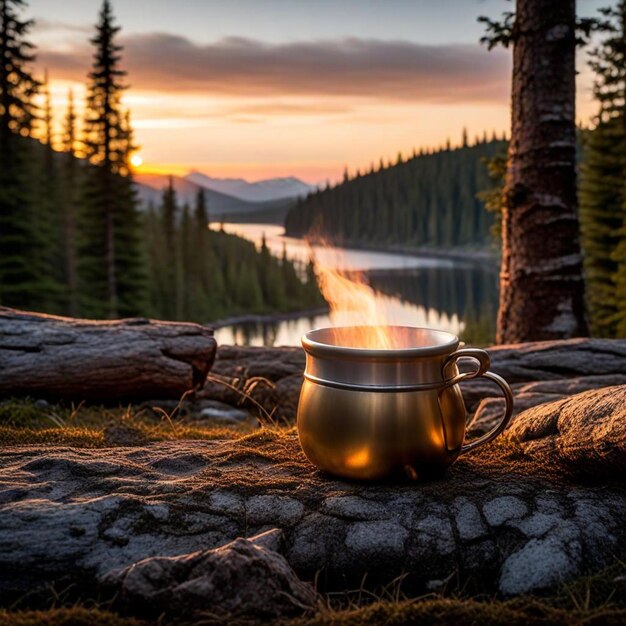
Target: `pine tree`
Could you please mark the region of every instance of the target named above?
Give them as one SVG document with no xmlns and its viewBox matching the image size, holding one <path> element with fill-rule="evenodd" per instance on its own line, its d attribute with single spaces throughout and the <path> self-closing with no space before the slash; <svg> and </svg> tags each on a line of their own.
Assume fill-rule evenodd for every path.
<svg viewBox="0 0 626 626">
<path fill-rule="evenodd" d="M 237 278 L 234 286 L 237 304 L 240 312 L 260 312 L 263 303 L 261 290 L 254 267 L 246 263 L 241 263 L 239 267 Z"/>
<path fill-rule="evenodd" d="M 607 337 L 626 336 L 626 242 L 626 191 L 624 187 L 626 172 L 626 42 L 626 0 L 621 0 L 616 8 L 602 10 L 606 20 L 602 27 L 609 35 L 592 53 L 590 65 L 596 75 L 594 94 L 599 106 L 595 129 L 583 135 L 588 139 L 585 146 L 586 158 L 581 168 L 581 221 L 585 254 L 585 266 L 588 289 L 588 304 L 593 334 Z"/>
<path fill-rule="evenodd" d="M 34 59 L 32 52 L 33 46 L 25 39 L 32 25 L 32 20 L 22 20 L 18 14 L 24 5 L 23 0 L 0 0 L 0 271 L 0 303 L 4 305 L 35 309 L 40 309 L 42 305 L 39 288 L 40 279 L 37 266 L 32 261 L 37 251 L 37 228 L 32 183 L 33 144 L 25 138 L 30 137 L 37 111 L 33 101 L 40 85 L 28 67 Z"/>
<path fill-rule="evenodd" d="M 177 215 L 178 211 L 176 193 L 171 176 L 168 185 L 163 192 L 161 211 L 161 215 L 164 246 L 161 252 L 166 263 L 163 278 L 164 292 L 163 311 L 165 319 L 178 320 L 182 318 L 181 264 L 180 243 L 178 235 Z"/>
<path fill-rule="evenodd" d="M 37 248 L 32 259 L 39 276 L 39 295 L 42 311 L 59 314 L 66 311 L 66 296 L 62 285 L 63 281 L 62 222 L 62 206 L 58 164 L 54 151 L 54 139 L 53 116 L 48 74 L 46 69 L 41 87 L 44 98 L 41 120 L 40 140 L 44 147 L 40 152 L 36 163 L 37 179 L 37 192 L 34 210 Z"/>
<path fill-rule="evenodd" d="M 166 317 L 164 311 L 169 302 L 166 283 L 166 274 L 169 269 L 168 260 L 164 254 L 165 246 L 165 239 L 161 209 L 150 202 L 146 210 L 144 219 L 146 243 L 148 251 L 148 261 L 150 305 L 149 310 L 151 315 L 162 318 Z"/>
<path fill-rule="evenodd" d="M 259 252 L 259 261 L 257 265 L 259 282 L 263 304 L 264 304 L 268 310 L 274 309 L 281 310 L 285 307 L 285 286 L 281 278 L 281 270 L 276 258 L 272 256 L 268 249 L 265 234 L 263 234 L 262 239 L 261 248 Z"/>
<path fill-rule="evenodd" d="M 200 269 L 195 262 L 195 255 L 191 217 L 190 206 L 186 202 L 182 207 L 181 212 L 179 234 L 179 242 L 181 270 L 180 273 L 180 286 L 181 302 L 180 309 L 181 319 L 186 320 L 190 320 L 195 319 L 194 303 L 197 292 L 198 281 L 197 276 Z"/>
<path fill-rule="evenodd" d="M 224 302 L 225 294 L 223 273 L 220 271 L 218 261 L 212 244 L 217 234 L 209 230 L 209 214 L 204 189 L 199 187 L 196 198 L 193 219 L 195 238 L 194 250 L 195 254 L 195 272 L 196 280 L 194 288 L 194 313 L 190 319 L 204 323 L 217 317 L 220 313 L 220 303 Z"/>
<path fill-rule="evenodd" d="M 122 117 L 121 129 L 121 160 L 117 182 L 117 191 L 118 199 L 115 209 L 114 229 L 115 237 L 115 267 L 118 296 L 118 313 L 122 316 L 134 316 L 145 315 L 148 306 L 149 294 L 147 270 L 147 256 L 144 243 L 142 218 L 138 205 L 137 194 L 130 164 L 131 155 L 138 149 L 134 142 L 130 113 L 126 110 Z"/>
<path fill-rule="evenodd" d="M 61 245 L 63 256 L 64 271 L 63 276 L 67 292 L 67 313 L 72 316 L 77 316 L 79 311 L 77 289 L 78 285 L 77 270 L 77 227 L 76 222 L 79 204 L 79 177 L 80 173 L 76 151 L 76 119 L 73 92 L 70 88 L 68 92 L 68 106 L 63 130 L 62 149 L 64 153 L 62 163 L 62 187 L 63 191 L 62 206 L 63 211 Z"/>
<path fill-rule="evenodd" d="M 121 28 L 115 25 L 109 0 L 104 0 L 96 29 L 96 35 L 90 40 L 95 49 L 92 70 L 89 74 L 89 80 L 84 127 L 84 145 L 86 155 L 93 167 L 89 168 L 85 180 L 83 225 L 84 239 L 81 249 L 81 297 L 85 313 L 97 317 L 116 317 L 121 309 L 133 308 L 126 293 L 121 301 L 119 268 L 128 266 L 126 261 L 119 262 L 117 257 L 119 251 L 116 239 L 134 240 L 133 236 L 116 232 L 127 227 L 118 214 L 122 205 L 134 203 L 129 197 L 129 184 L 120 183 L 120 178 L 128 175 L 128 158 L 127 132 L 124 128 L 124 116 L 120 107 L 120 98 L 125 86 L 123 79 L 126 73 L 120 69 L 121 47 L 114 41 Z M 138 226 L 131 211 L 132 220 L 129 228 L 134 231 Z M 131 282 L 138 280 L 134 276 Z"/>
<path fill-rule="evenodd" d="M 483 158 L 482 161 L 486 166 L 487 170 L 492 186 L 487 189 L 481 190 L 477 195 L 478 199 L 482 201 L 486 210 L 495 216 L 491 229 L 491 233 L 495 242 L 499 247 L 501 240 L 502 202 L 502 198 L 504 183 L 506 172 L 506 154 L 503 152 L 490 158 Z"/>
<path fill-rule="evenodd" d="M 587 286 L 587 297 L 592 333 L 597 336 L 615 337 L 616 331 L 618 306 L 616 288 L 618 264 L 614 257 L 621 236 L 624 175 L 624 137 L 621 118 L 602 122 L 588 135 L 585 148 L 586 158 L 581 167 L 580 199 L 581 203 L 581 224 Z"/>
</svg>

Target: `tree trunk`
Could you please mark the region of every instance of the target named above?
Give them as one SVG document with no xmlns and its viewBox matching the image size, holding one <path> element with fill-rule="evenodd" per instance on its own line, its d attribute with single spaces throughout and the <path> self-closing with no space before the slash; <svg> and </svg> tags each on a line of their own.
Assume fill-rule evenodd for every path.
<svg viewBox="0 0 626 626">
<path fill-rule="evenodd" d="M 108 317 L 111 319 L 117 317 L 117 309 L 118 305 L 117 288 L 116 263 L 115 246 L 114 204 L 112 200 L 113 190 L 113 182 L 111 173 L 106 169 L 104 173 L 105 181 L 105 196 L 106 200 L 105 209 L 105 257 L 107 281 L 107 291 Z"/>
<path fill-rule="evenodd" d="M 78 300 L 77 296 L 78 280 L 76 244 L 76 158 L 72 150 L 67 157 L 67 163 L 68 175 L 66 180 L 67 188 L 67 194 L 65 199 L 64 214 L 64 238 L 65 270 L 68 293 L 68 312 L 70 316 L 76 317 L 78 314 Z"/>
<path fill-rule="evenodd" d="M 518 0 L 514 33 L 514 53 L 512 95 L 512 123 L 507 176 L 504 195 L 501 290 L 497 341 L 502 343 L 565 338 L 587 334 L 584 306 L 584 289 L 577 209 L 576 180 L 575 91 L 575 0 Z"/>
<path fill-rule="evenodd" d="M 141 319 L 102 321 L 80 320 L 36 314 L 0 307 L 0 396 L 27 395 L 33 397 L 110 401 L 168 398 L 179 398 L 185 391 L 203 384 L 215 357 L 216 345 L 212 329 L 191 323 L 175 323 Z"/>
</svg>

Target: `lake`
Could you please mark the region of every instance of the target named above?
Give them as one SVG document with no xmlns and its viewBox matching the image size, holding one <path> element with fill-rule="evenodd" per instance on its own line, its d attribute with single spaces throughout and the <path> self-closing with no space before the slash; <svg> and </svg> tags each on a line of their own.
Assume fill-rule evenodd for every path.
<svg viewBox="0 0 626 626">
<path fill-rule="evenodd" d="M 259 247 L 264 235 L 270 253 L 280 257 L 285 253 L 289 259 L 306 264 L 312 255 L 329 268 L 362 271 L 377 293 L 378 308 L 383 310 L 387 323 L 438 328 L 462 335 L 466 333 L 484 335 L 490 333 L 495 321 L 498 293 L 498 273 L 496 265 L 484 262 L 332 247 L 311 246 L 303 240 L 284 236 L 282 226 L 263 224 L 238 224 L 224 223 L 224 230 L 251 240 Z M 354 322 L 354 316 L 349 310 L 332 314 L 302 316 L 270 321 L 250 321 L 217 328 L 215 333 L 218 344 L 232 344 L 261 346 L 300 345 L 301 336 L 310 329 L 333 325 L 348 325 Z"/>
</svg>

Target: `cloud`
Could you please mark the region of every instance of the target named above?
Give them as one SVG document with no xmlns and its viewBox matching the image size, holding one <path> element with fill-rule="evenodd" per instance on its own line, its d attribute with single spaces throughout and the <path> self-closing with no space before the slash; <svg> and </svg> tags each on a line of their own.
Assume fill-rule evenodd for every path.
<svg viewBox="0 0 626 626">
<path fill-rule="evenodd" d="M 180 91 L 233 96 L 364 96 L 382 99 L 436 102 L 502 101 L 509 92 L 510 55 L 503 51 L 487 52 L 477 44 L 424 45 L 403 41 L 388 41 L 353 38 L 272 44 L 236 37 L 227 38 L 202 46 L 182 36 L 162 33 L 128 35 L 123 39 L 125 68 L 129 71 L 129 80 L 135 88 L 172 92 Z M 83 80 L 91 58 L 90 47 L 84 44 L 67 51 L 39 51 L 40 60 L 55 77 Z"/>
<path fill-rule="evenodd" d="M 50 32 L 57 34 L 61 32 L 66 33 L 84 33 L 88 35 L 93 32 L 93 25 L 87 24 L 75 24 L 54 20 L 50 20 L 43 18 L 38 18 L 34 21 L 33 28 L 34 33 L 46 33 Z"/>
<path fill-rule="evenodd" d="M 351 113 L 354 111 L 353 107 L 336 104 L 329 104 L 319 101 L 303 104 L 276 102 L 262 102 L 227 108 L 226 113 L 230 115 L 239 115 L 260 116 L 264 117 L 289 115 L 302 116 L 337 115 Z"/>
</svg>

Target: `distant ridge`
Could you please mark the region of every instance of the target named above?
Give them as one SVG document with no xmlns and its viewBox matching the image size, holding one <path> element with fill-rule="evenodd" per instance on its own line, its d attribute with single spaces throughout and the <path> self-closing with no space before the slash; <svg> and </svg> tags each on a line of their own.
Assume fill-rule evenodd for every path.
<svg viewBox="0 0 626 626">
<path fill-rule="evenodd" d="M 240 178 L 215 178 L 196 171 L 186 175 L 185 180 L 208 189 L 250 202 L 263 202 L 288 198 L 304 197 L 316 188 L 308 184 L 295 177 L 272 178 L 254 182 L 250 182 Z"/>
<path fill-rule="evenodd" d="M 160 202 L 162 191 L 169 183 L 170 175 L 137 173 L 134 180 L 140 184 L 139 193 L 140 199 L 145 202 Z M 205 189 L 205 196 L 211 211 L 225 213 L 232 211 L 241 211 L 247 203 L 243 202 L 239 199 L 220 192 Z M 193 205 L 200 186 L 182 177 L 176 176 L 171 176 L 179 204 L 187 203 Z M 149 189 L 141 189 L 145 186 Z"/>
<path fill-rule="evenodd" d="M 203 187 L 209 212 L 210 220 L 214 222 L 225 221 L 259 223 L 283 224 L 286 213 L 294 204 L 296 199 L 292 197 L 260 202 L 251 202 L 201 186 L 185 178 L 177 176 L 171 176 L 172 182 L 177 195 L 177 200 L 179 205 L 187 204 L 193 206 L 199 189 Z M 134 177 L 139 198 L 144 207 L 151 203 L 158 206 L 161 201 L 163 190 L 169 183 L 170 176 L 159 174 L 136 173 Z"/>
</svg>

